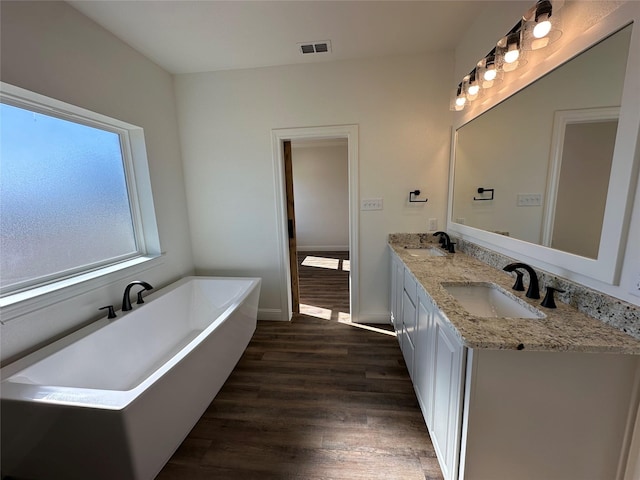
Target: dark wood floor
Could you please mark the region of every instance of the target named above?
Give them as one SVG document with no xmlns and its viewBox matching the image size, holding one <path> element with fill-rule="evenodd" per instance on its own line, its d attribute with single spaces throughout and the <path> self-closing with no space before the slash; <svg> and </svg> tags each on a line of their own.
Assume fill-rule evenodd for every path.
<svg viewBox="0 0 640 480">
<path fill-rule="evenodd" d="M 246 351 L 224 386 L 190 434 L 159 475 L 158 480 L 207 479 L 376 480 L 442 479 L 441 472 L 395 337 L 383 331 L 375 332 L 307 316 L 297 316 L 291 323 L 258 321 L 257 330 Z"/>
<path fill-rule="evenodd" d="M 300 307 L 301 313 L 312 315 L 331 320 L 350 320 L 349 293 L 349 251 L 334 251 L 332 252 L 298 252 L 298 264 Z"/>
<path fill-rule="evenodd" d="M 370 326 L 366 329 L 343 322 L 349 313 L 348 251 L 299 254 L 301 304 L 307 305 L 316 316 L 296 315 L 292 322 L 258 322 L 257 329 L 245 353 L 221 390 L 184 442 L 158 476 L 157 480 L 209 479 L 234 480 L 432 480 L 443 478 L 396 339 L 387 326 Z"/>
</svg>

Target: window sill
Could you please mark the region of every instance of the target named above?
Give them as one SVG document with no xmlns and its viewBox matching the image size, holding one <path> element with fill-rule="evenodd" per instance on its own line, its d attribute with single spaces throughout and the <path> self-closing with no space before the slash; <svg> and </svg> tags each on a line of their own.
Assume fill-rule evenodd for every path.
<svg viewBox="0 0 640 480">
<path fill-rule="evenodd" d="M 0 298 L 0 324 L 5 324 L 10 321 L 21 316 L 88 292 L 150 269 L 163 263 L 162 254 L 152 256 L 143 256 L 66 279 Z"/>
</svg>

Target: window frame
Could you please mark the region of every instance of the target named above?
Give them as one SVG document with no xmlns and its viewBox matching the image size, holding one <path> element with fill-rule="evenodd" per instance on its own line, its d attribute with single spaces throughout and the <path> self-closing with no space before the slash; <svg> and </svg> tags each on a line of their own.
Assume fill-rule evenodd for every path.
<svg viewBox="0 0 640 480">
<path fill-rule="evenodd" d="M 119 136 L 136 248 L 136 252 L 68 270 L 29 281 L 22 282 L 15 288 L 7 289 L 0 297 L 0 323 L 4 324 L 8 321 L 21 315 L 108 284 L 119 279 L 148 269 L 160 263 L 161 252 L 149 172 L 144 133 L 141 127 L 23 89 L 0 81 L 0 101 L 9 105 L 114 133 Z"/>
</svg>

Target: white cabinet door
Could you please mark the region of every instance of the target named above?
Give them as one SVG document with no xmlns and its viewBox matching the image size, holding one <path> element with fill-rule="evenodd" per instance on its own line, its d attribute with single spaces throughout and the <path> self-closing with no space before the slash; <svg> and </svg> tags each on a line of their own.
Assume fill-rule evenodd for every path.
<svg viewBox="0 0 640 480">
<path fill-rule="evenodd" d="M 434 311 L 433 316 L 433 377 L 431 397 L 433 418 L 429 429 L 445 480 L 453 480 L 457 479 L 461 429 L 463 381 L 463 370 L 465 350 L 461 342 L 455 335 L 446 321 L 439 313 Z"/>
<path fill-rule="evenodd" d="M 398 279 L 396 268 L 396 265 L 398 261 L 397 258 L 393 252 L 391 252 L 390 257 L 390 270 L 391 274 L 390 291 L 390 318 L 391 322 L 395 329 L 396 323 L 399 319 L 398 313 L 396 308 L 397 304 L 397 294 L 396 287 Z"/>
<path fill-rule="evenodd" d="M 401 342 L 402 322 L 402 298 L 404 287 L 404 265 L 393 253 L 395 275 L 396 281 L 394 291 L 395 289 L 395 294 L 394 317 L 396 321 L 394 325 L 399 342 Z"/>
<path fill-rule="evenodd" d="M 413 381 L 414 375 L 414 354 L 415 350 L 411 333 L 412 329 L 411 325 L 415 325 L 416 312 L 416 308 L 406 289 L 403 293 L 402 302 L 403 321 L 404 327 L 402 331 L 402 337 L 401 347 L 406 365 L 410 376 Z"/>
<path fill-rule="evenodd" d="M 415 346 L 414 365 L 414 386 L 423 415 L 427 425 L 432 425 L 432 401 L 431 397 L 433 373 L 433 340 L 434 336 L 433 319 L 433 313 L 435 306 L 429 296 L 422 291 L 418 292 L 417 319 L 417 330 Z"/>
</svg>

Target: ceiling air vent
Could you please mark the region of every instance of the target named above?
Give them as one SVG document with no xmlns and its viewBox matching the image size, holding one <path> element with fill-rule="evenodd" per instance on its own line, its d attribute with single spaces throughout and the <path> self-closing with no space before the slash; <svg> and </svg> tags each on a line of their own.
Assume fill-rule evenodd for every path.
<svg viewBox="0 0 640 480">
<path fill-rule="evenodd" d="M 298 43 L 299 50 L 303 54 L 310 54 L 331 53 L 331 43 L 327 40 L 328 41 L 306 42 L 302 43 Z"/>
</svg>

